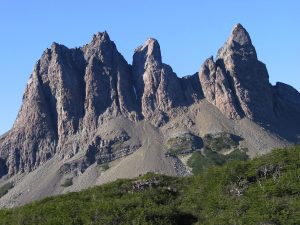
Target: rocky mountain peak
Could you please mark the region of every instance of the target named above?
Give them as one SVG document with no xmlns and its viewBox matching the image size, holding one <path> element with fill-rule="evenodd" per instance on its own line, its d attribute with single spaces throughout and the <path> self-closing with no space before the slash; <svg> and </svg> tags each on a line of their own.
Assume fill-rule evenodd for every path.
<svg viewBox="0 0 300 225">
<path fill-rule="evenodd" d="M 239 55 L 241 57 L 239 58 L 247 59 L 254 58 L 252 59 L 257 60 L 257 56 L 255 48 L 252 43 L 250 36 L 246 29 L 240 24 L 236 24 L 233 28 L 231 33 L 227 41 L 224 45 L 218 52 L 217 58 L 224 58 L 235 55 Z"/>
<path fill-rule="evenodd" d="M 157 40 L 153 38 L 148 38 L 144 44 L 135 49 L 134 57 L 135 56 L 136 56 L 135 58 L 139 57 L 150 63 L 162 63 L 162 60 L 160 46 Z"/>
<path fill-rule="evenodd" d="M 49 59 L 54 57 L 57 58 L 64 55 L 65 52 L 69 50 L 67 47 L 61 44 L 54 42 L 53 42 L 50 47 L 45 50 L 43 56 L 42 54 L 41 60 L 44 60 L 46 56 L 47 57 L 51 57 Z"/>
<path fill-rule="evenodd" d="M 130 74 L 131 70 L 130 66 L 124 58 L 119 52 L 114 42 L 110 40 L 108 33 L 106 31 L 102 33 L 99 32 L 93 36 L 92 42 L 83 47 L 84 57 L 87 63 L 85 74 L 86 95 L 85 110 L 85 125 L 91 129 L 97 129 L 99 116 L 106 111 L 112 113 L 115 115 L 120 113 L 128 117 L 129 113 L 134 120 L 136 117 L 134 111 L 136 107 L 135 97 L 133 89 L 133 80 Z"/>
<path fill-rule="evenodd" d="M 233 41 L 241 45 L 252 45 L 252 42 L 250 37 L 247 31 L 242 25 L 238 23 L 234 26 L 229 40 L 232 41 Z"/>
<path fill-rule="evenodd" d="M 92 44 L 94 46 L 100 46 L 100 44 L 107 42 L 111 42 L 110 38 L 107 32 L 105 31 L 103 32 L 98 32 L 95 34 L 94 34 L 90 45 Z"/>
<path fill-rule="evenodd" d="M 219 49 L 216 62 L 208 64 L 206 63 L 211 61 L 206 61 L 200 72 L 200 78 L 204 86 L 203 89 L 209 101 L 214 104 L 225 114 L 232 118 L 238 119 L 245 116 L 251 119 L 262 121 L 263 120 L 272 120 L 273 116 L 272 99 L 272 93 L 271 86 L 269 82 L 269 76 L 265 65 L 257 59 L 257 56 L 255 48 L 247 31 L 240 23 L 234 26 L 231 34 L 223 47 Z"/>
<path fill-rule="evenodd" d="M 111 61 L 114 56 L 112 56 L 118 54 L 118 52 L 116 46 L 114 42 L 110 40 L 110 38 L 107 32 L 106 31 L 104 32 L 99 32 L 93 35 L 93 37 L 90 43 L 86 45 L 82 48 L 83 50 L 86 61 L 88 61 L 92 58 L 96 58 L 102 62 L 103 63 L 107 64 L 111 64 L 112 62 Z"/>
<path fill-rule="evenodd" d="M 135 49 L 133 59 L 132 70 L 135 82 L 135 85 L 137 93 L 137 98 L 141 107 L 142 114 L 145 118 L 151 120 L 156 125 L 160 125 L 164 123 L 168 120 L 168 113 L 172 107 L 176 106 L 182 101 L 184 94 L 183 94 L 179 79 L 173 71 L 171 67 L 163 63 L 161 53 L 160 46 L 157 40 L 153 38 L 148 38 L 144 44 Z"/>
<path fill-rule="evenodd" d="M 55 51 L 59 48 L 60 44 L 56 43 L 58 42 L 53 42 L 51 45 L 50 49 L 53 51 Z"/>
</svg>

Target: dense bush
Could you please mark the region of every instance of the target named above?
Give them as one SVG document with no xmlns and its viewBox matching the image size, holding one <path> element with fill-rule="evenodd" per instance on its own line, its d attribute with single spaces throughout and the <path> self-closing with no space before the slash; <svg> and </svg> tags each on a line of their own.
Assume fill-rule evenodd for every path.
<svg viewBox="0 0 300 225">
<path fill-rule="evenodd" d="M 237 136 L 234 138 L 234 135 L 226 133 L 222 132 L 224 133 L 210 134 L 205 135 L 203 139 L 205 148 L 213 150 L 218 152 L 224 149 L 228 149 L 233 148 L 238 146 L 238 141 L 234 139 L 240 139 Z"/>
<path fill-rule="evenodd" d="M 191 156 L 188 161 L 188 166 L 193 169 L 192 170 L 193 174 L 198 174 L 205 170 L 209 167 L 214 166 L 221 166 L 225 164 L 226 162 L 231 161 L 243 161 L 248 160 L 248 156 L 245 149 L 236 149 L 226 155 L 224 155 L 216 151 L 214 151 L 208 148 L 204 148 L 201 152 L 199 151 L 193 152 Z"/>
<path fill-rule="evenodd" d="M 6 194 L 7 194 L 10 189 L 14 187 L 12 186 L 14 186 L 12 182 L 9 182 L 0 187 L 0 198 Z"/>
<path fill-rule="evenodd" d="M 166 143 L 167 154 L 173 155 L 177 155 L 182 154 L 189 153 L 195 150 L 195 149 L 199 149 L 202 148 L 203 145 L 202 140 L 200 137 L 195 136 L 191 134 L 186 134 L 184 135 L 168 139 Z"/>
<path fill-rule="evenodd" d="M 108 170 L 109 168 L 109 164 L 107 163 L 105 163 L 101 165 L 101 169 L 104 171 Z"/>
<path fill-rule="evenodd" d="M 62 184 L 60 185 L 63 187 L 68 187 L 73 185 L 73 178 L 66 178 Z"/>
<path fill-rule="evenodd" d="M 183 178 L 149 174 L 133 180 L 119 180 L 115 182 L 85 190 L 81 192 L 46 198 L 19 208 L 0 210 L 0 224 L 218 224 L 285 224 L 300 224 L 300 147 L 295 148 L 276 150 L 266 155 L 247 161 L 229 161 L 222 166 L 214 167 L 213 166 L 201 171 L 198 175 Z M 138 184 L 144 188 L 135 188 Z"/>
</svg>

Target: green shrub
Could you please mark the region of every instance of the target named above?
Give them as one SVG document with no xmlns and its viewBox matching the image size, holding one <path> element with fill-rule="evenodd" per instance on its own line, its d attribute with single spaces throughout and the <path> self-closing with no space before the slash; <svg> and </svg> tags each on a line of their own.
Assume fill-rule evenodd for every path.
<svg viewBox="0 0 300 225">
<path fill-rule="evenodd" d="M 226 159 L 227 161 L 232 160 L 244 161 L 249 159 L 249 156 L 247 154 L 248 149 L 244 148 L 240 149 L 236 149 L 230 153 L 231 154 L 226 155 Z"/>
<path fill-rule="evenodd" d="M 196 149 L 200 149 L 202 146 L 202 142 L 201 138 L 198 137 L 191 134 L 185 134 L 185 135 L 172 138 L 168 139 L 166 144 L 165 146 L 167 150 L 167 154 L 175 155 L 182 154 L 182 152 L 187 152 L 192 151 Z"/>
<path fill-rule="evenodd" d="M 205 135 L 203 139 L 204 143 L 204 147 L 218 152 L 224 149 L 229 149 L 233 147 L 237 147 L 238 146 L 238 142 L 233 139 L 233 135 L 226 133 L 220 133 L 216 134 L 209 134 Z"/>
<path fill-rule="evenodd" d="M 219 152 L 214 151 L 208 148 L 203 148 L 205 149 L 201 152 L 199 151 L 193 152 L 187 163 L 190 168 L 191 166 L 193 174 L 197 174 L 204 170 L 205 170 L 209 167 L 214 166 L 221 166 L 225 164 L 226 162 L 231 161 L 244 161 L 249 159 L 246 149 L 236 149 L 226 155 L 224 155 Z"/>
<path fill-rule="evenodd" d="M 62 184 L 60 185 L 63 187 L 68 187 L 73 185 L 73 178 L 66 178 Z"/>
<path fill-rule="evenodd" d="M 104 171 L 108 170 L 109 168 L 109 164 L 107 163 L 105 163 L 101 165 L 101 169 Z"/>
<path fill-rule="evenodd" d="M 13 188 L 14 186 L 12 182 L 9 182 L 0 187 L 0 198 L 6 194 L 7 194 L 9 190 Z"/>
</svg>

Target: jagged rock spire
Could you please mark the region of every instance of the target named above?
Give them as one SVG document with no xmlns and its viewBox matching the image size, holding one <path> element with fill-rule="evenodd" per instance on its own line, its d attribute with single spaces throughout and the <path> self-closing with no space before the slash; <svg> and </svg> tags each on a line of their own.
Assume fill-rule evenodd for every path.
<svg viewBox="0 0 300 225">
<path fill-rule="evenodd" d="M 233 27 L 233 29 L 231 35 L 229 39 L 231 41 L 233 41 L 241 45 L 252 45 L 252 42 L 250 37 L 246 29 L 239 23 Z"/>
<path fill-rule="evenodd" d="M 214 62 L 213 57 L 209 57 L 204 63 L 201 68 L 200 73 L 200 77 L 199 77 L 202 87 L 204 93 L 207 100 L 219 108 L 221 112 L 231 119 L 240 119 L 243 115 L 236 101 L 236 97 L 231 89 L 231 88 L 226 72 L 222 66 L 218 62 Z"/>
<path fill-rule="evenodd" d="M 162 63 L 162 60 L 160 46 L 157 40 L 153 38 L 148 38 L 144 44 L 140 46 L 135 49 L 135 56 L 136 54 L 140 54 L 142 53 L 145 57 L 146 60 L 152 60 L 153 62 Z"/>
<path fill-rule="evenodd" d="M 98 33 L 93 36 L 91 43 L 83 47 L 84 54 L 87 64 L 85 74 L 86 93 L 85 112 L 85 126 L 95 130 L 98 125 L 99 116 L 107 110 L 114 115 L 120 113 L 135 120 L 138 116 L 136 112 L 137 108 L 133 85 L 133 78 L 131 75 L 131 68 L 124 58 L 118 51 L 114 42 L 110 40 L 109 36 L 106 32 Z"/>
<path fill-rule="evenodd" d="M 269 120 L 273 119 L 272 91 L 266 66 L 257 59 L 256 50 L 252 44 L 251 39 L 247 31 L 241 24 L 235 25 L 231 34 L 224 46 L 218 51 L 217 59 L 214 66 L 208 67 L 206 62 L 202 67 L 200 74 L 200 78 L 205 95 L 208 96 L 208 100 L 217 106 L 225 114 L 230 118 L 238 119 L 245 116 L 258 121 Z M 216 71 L 222 71 L 222 75 L 216 76 Z M 225 108 L 224 105 L 230 106 Z M 221 87 L 222 91 L 218 91 Z"/>
<path fill-rule="evenodd" d="M 133 58 L 133 74 L 135 81 L 135 86 L 137 90 L 137 94 L 143 116 L 147 119 L 154 119 L 154 124 L 158 125 L 167 121 L 169 116 L 166 112 L 173 107 L 179 105 L 182 101 L 184 96 L 179 80 L 174 72 L 173 72 L 171 67 L 163 63 L 162 62 L 160 47 L 158 41 L 152 38 L 146 40 L 144 45 L 138 47 L 135 51 Z"/>
<path fill-rule="evenodd" d="M 255 48 L 252 43 L 250 36 L 246 29 L 240 24 L 238 24 L 233 27 L 231 34 L 228 39 L 227 41 L 222 48 L 218 51 L 217 58 L 224 58 L 230 55 L 237 53 L 243 58 L 252 58 L 257 59 L 257 56 Z"/>
</svg>

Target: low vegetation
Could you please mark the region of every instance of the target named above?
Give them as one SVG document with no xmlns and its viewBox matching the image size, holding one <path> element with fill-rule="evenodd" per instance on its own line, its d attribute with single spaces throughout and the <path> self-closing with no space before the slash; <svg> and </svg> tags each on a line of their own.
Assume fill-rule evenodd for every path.
<svg viewBox="0 0 300 225">
<path fill-rule="evenodd" d="M 247 153 L 247 149 L 240 147 L 238 142 L 239 138 L 227 133 L 219 133 L 217 134 L 209 134 L 203 137 L 203 141 L 204 145 L 202 150 L 193 152 L 187 163 L 192 170 L 193 174 L 197 174 L 201 172 L 209 167 L 214 166 L 220 166 L 224 165 L 227 161 L 244 161 L 249 159 Z"/>
<path fill-rule="evenodd" d="M 60 185 L 63 187 L 68 187 L 73 185 L 73 178 L 66 178 L 62 184 Z"/>
<path fill-rule="evenodd" d="M 98 167 L 98 168 L 100 172 L 105 171 L 109 169 L 109 164 L 108 163 L 104 163 L 96 166 Z"/>
<path fill-rule="evenodd" d="M 208 166 L 206 170 L 202 170 L 196 175 L 188 177 L 170 177 L 151 173 L 133 180 L 118 180 L 114 182 L 82 191 L 44 199 L 18 208 L 0 210 L 0 224 L 105 224 L 208 224 L 212 225 L 229 224 L 270 224 L 283 225 L 300 224 L 300 147 L 275 150 L 268 154 L 251 160 L 243 161 L 230 160 L 220 166 Z"/>
<path fill-rule="evenodd" d="M 168 139 L 167 143 L 166 144 L 167 154 L 172 155 L 186 154 L 189 153 L 193 152 L 194 150 L 202 148 L 202 142 L 201 138 L 198 137 L 190 134 L 186 134 L 184 135 Z"/>
<path fill-rule="evenodd" d="M 238 141 L 239 137 L 236 137 L 231 134 L 230 134 L 223 132 L 222 133 L 214 134 L 208 134 L 203 138 L 204 146 L 205 148 L 210 149 L 213 151 L 217 151 L 218 152 L 223 150 L 226 149 L 236 148 L 238 145 Z"/>
<path fill-rule="evenodd" d="M 244 161 L 249 159 L 246 149 L 236 149 L 226 155 L 224 155 L 218 152 L 214 151 L 210 149 L 204 148 L 203 151 L 199 151 L 193 152 L 187 163 L 188 165 L 192 170 L 193 174 L 198 174 L 204 170 L 212 166 L 221 166 L 225 164 L 226 162 L 231 161 Z"/>
<path fill-rule="evenodd" d="M 9 190 L 13 188 L 14 186 L 12 182 L 9 182 L 0 187 L 0 198 L 6 194 L 7 194 Z"/>
</svg>

